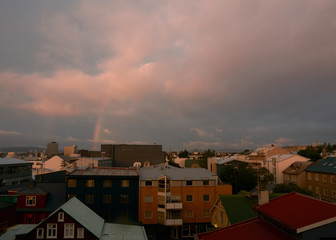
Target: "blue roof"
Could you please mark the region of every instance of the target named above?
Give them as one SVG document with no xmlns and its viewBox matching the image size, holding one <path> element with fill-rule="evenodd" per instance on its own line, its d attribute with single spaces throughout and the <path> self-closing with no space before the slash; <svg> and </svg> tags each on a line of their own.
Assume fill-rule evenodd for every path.
<svg viewBox="0 0 336 240">
<path fill-rule="evenodd" d="M 328 157 L 318 161 L 312 165 L 307 168 L 306 171 L 317 172 L 321 173 L 325 173 L 336 174 L 336 157 Z"/>
</svg>

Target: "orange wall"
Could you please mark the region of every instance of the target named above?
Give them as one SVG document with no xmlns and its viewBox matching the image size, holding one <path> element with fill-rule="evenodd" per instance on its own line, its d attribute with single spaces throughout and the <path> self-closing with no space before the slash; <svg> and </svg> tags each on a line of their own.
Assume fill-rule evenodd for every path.
<svg viewBox="0 0 336 240">
<path fill-rule="evenodd" d="M 213 206 L 217 198 L 221 194 L 232 194 L 232 185 L 220 185 L 218 186 L 191 186 L 175 187 L 171 187 L 171 195 L 180 195 L 183 206 L 182 213 L 183 223 L 202 223 L 211 222 L 211 217 L 203 217 L 203 210 L 208 210 L 210 213 L 210 210 Z M 139 220 L 144 224 L 157 224 L 157 187 L 148 186 L 144 187 L 140 187 L 139 214 Z M 153 211 L 153 219 L 144 219 L 144 211 Z M 144 203 L 145 195 L 153 195 L 153 203 Z M 193 195 L 193 201 L 189 202 L 186 201 L 186 195 Z M 187 217 L 186 210 L 193 210 L 193 217 Z M 209 195 L 209 201 L 203 201 L 203 195 Z"/>
</svg>

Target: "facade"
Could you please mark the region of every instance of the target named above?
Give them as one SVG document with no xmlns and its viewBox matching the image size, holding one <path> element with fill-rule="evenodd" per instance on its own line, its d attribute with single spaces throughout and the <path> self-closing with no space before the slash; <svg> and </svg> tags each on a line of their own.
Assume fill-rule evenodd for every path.
<svg viewBox="0 0 336 240">
<path fill-rule="evenodd" d="M 6 231 L 7 228 L 16 224 L 17 223 L 16 218 L 16 208 L 17 196 L 1 195 L 0 198 L 0 237 L 2 233 Z"/>
<path fill-rule="evenodd" d="M 51 142 L 47 144 L 47 151 L 46 153 L 48 157 L 51 157 L 58 154 L 58 143 L 56 142 Z"/>
<path fill-rule="evenodd" d="M 82 158 L 77 158 L 79 159 L 75 161 L 77 167 L 86 167 L 90 166 L 97 167 L 112 167 L 113 165 L 113 160 L 110 158 L 104 157 L 94 158 L 84 157 L 80 157 Z"/>
<path fill-rule="evenodd" d="M 103 218 L 110 221 L 124 223 L 138 221 L 139 177 L 137 169 L 133 168 L 88 168 L 84 170 L 77 170 L 71 173 L 66 176 L 66 184 L 67 182 L 66 192 L 69 199 L 74 196 L 75 196 Z"/>
<path fill-rule="evenodd" d="M 336 157 L 328 157 L 318 161 L 306 168 L 306 182 L 308 190 L 312 191 L 316 197 L 318 197 L 324 200 L 329 201 L 336 202 Z"/>
<path fill-rule="evenodd" d="M 72 145 L 74 146 L 65 146 L 64 149 L 64 156 L 68 156 L 69 157 L 73 155 L 73 154 L 77 154 L 77 145 Z"/>
<path fill-rule="evenodd" d="M 136 162 L 141 164 L 141 167 L 147 165 L 152 165 L 164 163 L 166 158 L 165 154 L 162 150 L 162 145 L 138 145 L 116 144 L 102 144 L 101 147 L 102 156 L 112 158 L 115 167 L 132 167 Z"/>
<path fill-rule="evenodd" d="M 260 163 L 265 159 L 269 158 L 275 155 L 284 154 L 289 154 L 290 152 L 288 149 L 282 148 L 277 147 L 273 145 L 272 145 L 269 147 L 258 148 L 255 150 L 248 156 L 249 160 L 255 162 Z"/>
<path fill-rule="evenodd" d="M 205 227 L 211 222 L 210 211 L 215 201 L 220 194 L 232 194 L 232 186 L 225 184 L 219 184 L 217 176 L 203 168 L 175 168 L 170 166 L 164 167 L 165 166 L 157 167 L 141 168 L 139 171 L 140 176 L 139 215 L 139 221 L 147 225 L 161 225 L 171 228 L 171 237 L 180 237 L 178 236 L 191 237 L 200 228 Z"/>
<path fill-rule="evenodd" d="M 305 169 L 313 163 L 311 162 L 295 162 L 293 163 L 283 171 L 283 175 L 284 183 L 294 183 L 298 186 L 302 188 L 307 188 L 306 183 L 306 174 Z"/>
<path fill-rule="evenodd" d="M 270 173 L 274 175 L 274 181 L 277 185 L 278 184 L 284 183 L 283 172 L 288 167 L 295 162 L 299 161 L 302 162 L 307 162 L 311 159 L 295 154 L 278 154 L 280 155 L 275 155 L 265 159 L 262 162 L 262 167 L 265 167 Z"/>
<path fill-rule="evenodd" d="M 23 160 L 12 158 L 0 158 L 0 193 L 6 193 L 7 189 L 13 188 L 23 183 L 25 183 L 29 182 L 32 177 L 32 165 L 34 164 Z"/>
<path fill-rule="evenodd" d="M 291 193 L 275 198 L 263 204 L 258 204 L 253 208 L 258 212 L 258 217 L 254 218 L 226 227 L 210 232 L 196 234 L 195 239 L 200 240 L 231 239 L 276 239 L 274 240 L 286 239 L 290 240 L 299 239 L 305 240 L 322 239 L 333 239 L 336 235 L 336 205 L 303 195 L 295 193 Z"/>
</svg>

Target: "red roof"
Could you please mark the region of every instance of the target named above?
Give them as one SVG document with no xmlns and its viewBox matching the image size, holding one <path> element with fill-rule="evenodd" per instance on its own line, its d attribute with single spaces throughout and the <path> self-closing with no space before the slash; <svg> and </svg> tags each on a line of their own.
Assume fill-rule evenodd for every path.
<svg viewBox="0 0 336 240">
<path fill-rule="evenodd" d="M 197 234 L 195 239 L 202 240 L 209 240 L 234 239 L 238 240 L 242 239 L 247 240 L 245 239 L 271 240 L 269 239 L 276 240 L 293 240 L 294 238 L 288 235 L 284 232 L 278 229 L 272 225 L 258 218 L 254 218 L 249 220 L 245 221 L 223 228 L 209 232 Z"/>
<path fill-rule="evenodd" d="M 321 226 L 328 223 L 336 221 L 336 205 L 310 197 L 299 194 L 293 192 L 273 199 L 267 204 L 261 205 L 256 205 L 255 209 L 265 215 L 272 218 L 285 225 L 291 228 L 296 230 L 297 233 L 304 231 L 311 229 L 311 228 Z M 314 224 L 314 226 L 310 225 Z"/>
</svg>

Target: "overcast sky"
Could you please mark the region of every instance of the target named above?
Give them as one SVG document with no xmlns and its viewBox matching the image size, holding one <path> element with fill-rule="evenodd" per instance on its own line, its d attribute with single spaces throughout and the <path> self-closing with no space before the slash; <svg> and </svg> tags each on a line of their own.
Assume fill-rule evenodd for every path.
<svg viewBox="0 0 336 240">
<path fill-rule="evenodd" d="M 100 143 L 161 144 L 164 150 L 201 149 L 211 148 L 225 150 L 253 148 L 272 143 L 281 146 L 327 142 L 336 143 L 336 0 L 244 0 L 211 0 L 197 1 L 193 0 L 103 1 L 36 0 L 26 1 L 0 1 L 0 147 L 15 146 L 46 146 L 48 142 L 57 141 L 61 147 L 77 144 L 79 148 L 100 149 Z"/>
</svg>

